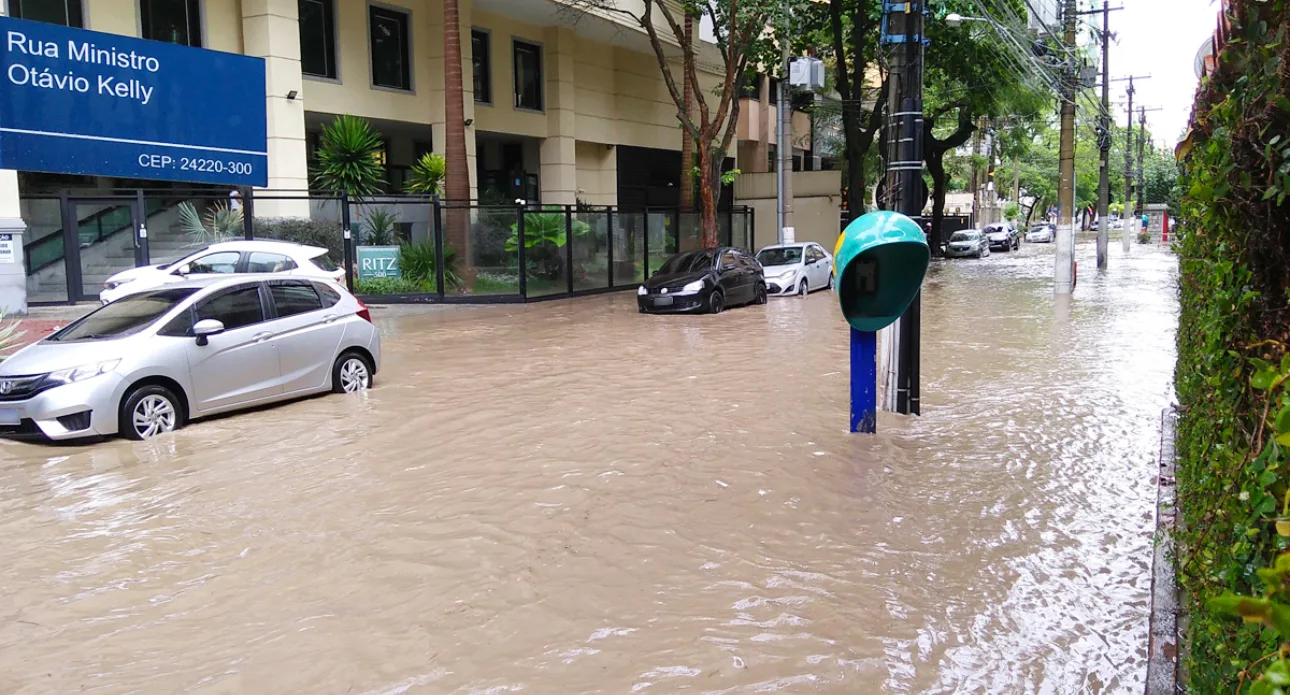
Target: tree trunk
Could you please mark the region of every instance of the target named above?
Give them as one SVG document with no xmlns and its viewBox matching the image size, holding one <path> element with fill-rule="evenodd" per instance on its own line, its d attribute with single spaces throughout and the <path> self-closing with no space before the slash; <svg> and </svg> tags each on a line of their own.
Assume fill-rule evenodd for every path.
<svg viewBox="0 0 1290 695">
<path fill-rule="evenodd" d="M 943 162 L 945 153 L 956 149 L 966 143 L 976 130 L 972 122 L 971 116 L 965 108 L 960 108 L 957 128 L 954 133 L 943 140 L 938 140 L 933 134 L 937 119 L 936 115 L 926 115 L 924 119 L 924 160 L 933 179 L 933 195 L 932 228 L 929 235 L 929 243 L 934 257 L 943 253 L 943 223 L 946 189 L 948 181 Z M 979 214 L 977 209 L 974 205 L 974 214 Z"/>
<path fill-rule="evenodd" d="M 693 176 L 694 162 L 694 140 L 688 128 L 681 127 L 682 135 L 680 191 L 680 207 L 683 212 L 688 212 L 694 210 L 694 180 Z M 693 92 L 693 86 L 687 75 L 684 80 L 683 97 L 683 110 L 687 116 L 692 114 Z M 693 29 L 693 19 L 687 11 L 684 22 L 684 33 L 685 51 L 692 45 Z"/>
<path fill-rule="evenodd" d="M 931 231 L 929 238 L 932 257 L 939 257 L 943 255 L 944 238 L 943 229 L 943 222 L 947 183 L 947 178 L 943 163 L 944 151 L 927 152 L 926 161 L 928 171 L 933 180 Z"/>
<path fill-rule="evenodd" d="M 714 193 L 714 172 L 713 153 L 709 145 L 704 144 L 699 147 L 700 171 L 704 173 L 700 177 L 700 195 L 702 242 L 703 248 L 712 248 L 718 246 L 718 237 L 716 207 L 716 199 Z M 703 143 L 710 143 L 714 138 L 709 136 L 701 137 Z M 715 178 L 719 181 L 719 168 L 715 173 Z"/>
<path fill-rule="evenodd" d="M 469 286 L 474 278 L 469 233 L 469 210 L 464 207 L 471 203 L 466 142 L 465 112 L 463 89 L 463 64 L 461 46 L 458 0 L 444 0 L 445 98 L 446 118 L 445 133 L 446 169 L 445 196 L 449 207 L 445 210 L 446 244 L 454 248 L 458 274 Z"/>
</svg>

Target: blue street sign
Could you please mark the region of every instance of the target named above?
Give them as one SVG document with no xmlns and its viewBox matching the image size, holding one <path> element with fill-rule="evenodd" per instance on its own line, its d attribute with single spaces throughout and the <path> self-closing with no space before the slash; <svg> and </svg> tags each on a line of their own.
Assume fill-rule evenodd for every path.
<svg viewBox="0 0 1290 695">
<path fill-rule="evenodd" d="M 267 186 L 267 130 L 264 59 L 0 16 L 0 35 L 4 42 L 0 57 L 0 168 L 47 172 L 246 186 Z"/>
</svg>

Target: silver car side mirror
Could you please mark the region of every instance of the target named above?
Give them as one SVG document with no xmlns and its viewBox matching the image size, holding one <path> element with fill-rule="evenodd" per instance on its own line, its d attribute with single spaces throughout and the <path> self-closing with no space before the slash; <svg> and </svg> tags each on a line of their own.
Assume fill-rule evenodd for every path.
<svg viewBox="0 0 1290 695">
<path fill-rule="evenodd" d="M 218 320 L 210 319 L 204 319 L 197 322 L 194 326 L 194 333 L 196 336 L 196 341 L 199 346 L 203 346 L 207 345 L 209 336 L 221 333 L 225 330 L 224 324 Z"/>
<path fill-rule="evenodd" d="M 181 276 L 187 276 L 191 271 L 191 266 L 188 264 L 184 264 L 175 269 L 173 274 Z"/>
</svg>

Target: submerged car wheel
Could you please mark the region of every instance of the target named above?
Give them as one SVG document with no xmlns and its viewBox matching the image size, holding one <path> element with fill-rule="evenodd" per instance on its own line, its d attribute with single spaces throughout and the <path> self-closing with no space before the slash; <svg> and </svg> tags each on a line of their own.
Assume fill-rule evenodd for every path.
<svg viewBox="0 0 1290 695">
<path fill-rule="evenodd" d="M 830 273 L 826 287 L 826 289 L 834 289 L 834 275 L 831 271 Z"/>
<path fill-rule="evenodd" d="M 766 286 L 762 283 L 758 283 L 755 294 L 755 303 L 759 305 L 767 304 L 768 300 L 768 295 Z"/>
<path fill-rule="evenodd" d="M 370 388 L 372 384 L 372 369 L 366 358 L 356 353 L 349 352 L 341 355 L 337 360 L 333 368 L 332 390 L 336 393 L 352 393 Z"/>
<path fill-rule="evenodd" d="M 809 294 L 809 283 L 807 278 L 803 277 L 798 292 L 799 296 L 805 296 Z"/>
<path fill-rule="evenodd" d="M 708 313 L 713 314 L 720 314 L 724 308 L 724 296 L 719 290 L 715 290 L 710 293 L 708 301 Z"/>
<path fill-rule="evenodd" d="M 167 388 L 154 385 L 137 388 L 129 393 L 121 407 L 119 431 L 122 435 L 132 440 L 142 440 L 179 429 L 184 422 L 179 399 Z"/>
</svg>

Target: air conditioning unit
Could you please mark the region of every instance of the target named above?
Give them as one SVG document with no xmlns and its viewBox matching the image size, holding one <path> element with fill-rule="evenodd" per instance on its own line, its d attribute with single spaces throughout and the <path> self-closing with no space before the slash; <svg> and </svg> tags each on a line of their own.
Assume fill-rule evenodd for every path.
<svg viewBox="0 0 1290 695">
<path fill-rule="evenodd" d="M 795 87 L 803 88 L 813 91 L 821 91 L 825 85 L 825 67 L 822 59 L 811 57 L 800 57 L 792 60 L 790 64 L 790 84 Z"/>
</svg>

